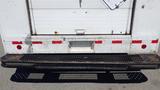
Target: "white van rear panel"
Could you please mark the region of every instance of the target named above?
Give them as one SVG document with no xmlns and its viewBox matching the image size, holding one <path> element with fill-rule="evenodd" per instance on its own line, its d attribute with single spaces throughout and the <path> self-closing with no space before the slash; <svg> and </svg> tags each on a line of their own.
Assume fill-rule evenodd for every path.
<svg viewBox="0 0 160 90">
<path fill-rule="evenodd" d="M 112 9 L 107 5 L 102 3 L 104 0 L 82 0 L 81 7 L 78 0 L 28 0 L 4 0 L 0 2 L 0 28 L 2 39 L 3 44 L 6 53 L 11 54 L 21 54 L 44 53 L 105 53 L 117 53 L 140 54 L 153 54 L 158 51 L 159 43 L 160 17 L 159 19 L 160 13 L 157 12 L 160 10 L 160 0 L 128 0 L 120 5 L 118 9 Z M 50 3 L 54 1 L 56 3 Z M 63 5 L 61 2 L 63 1 Z"/>
</svg>

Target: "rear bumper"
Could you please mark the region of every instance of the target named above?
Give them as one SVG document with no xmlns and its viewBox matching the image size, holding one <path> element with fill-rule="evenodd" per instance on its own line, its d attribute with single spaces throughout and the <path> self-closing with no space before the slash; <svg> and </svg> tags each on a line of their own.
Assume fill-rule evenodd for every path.
<svg viewBox="0 0 160 90">
<path fill-rule="evenodd" d="M 21 54 L 15 55 L 11 54 L 7 54 L 1 58 L 2 66 L 12 68 L 22 67 L 29 68 L 49 69 L 62 70 L 120 70 L 139 69 L 158 69 L 160 66 L 160 57 L 156 55 L 136 55 L 118 54 L 77 54 L 61 54 L 57 55 L 53 54 L 31 54 L 19 55 Z"/>
</svg>

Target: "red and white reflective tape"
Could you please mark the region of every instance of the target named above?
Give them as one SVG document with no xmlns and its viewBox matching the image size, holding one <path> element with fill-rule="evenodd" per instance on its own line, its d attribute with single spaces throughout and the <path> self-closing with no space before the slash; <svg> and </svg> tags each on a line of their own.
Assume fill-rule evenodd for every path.
<svg viewBox="0 0 160 90">
<path fill-rule="evenodd" d="M 32 41 L 32 44 L 43 44 L 43 42 L 41 41 Z"/>
<path fill-rule="evenodd" d="M 21 41 L 12 41 L 12 44 L 15 45 L 19 44 L 23 44 L 23 42 Z"/>
<path fill-rule="evenodd" d="M 122 44 L 122 40 L 112 40 L 112 44 Z"/>
<path fill-rule="evenodd" d="M 158 39 L 156 40 L 152 40 L 151 43 L 154 44 L 158 44 L 159 40 Z"/>
<path fill-rule="evenodd" d="M 96 39 L 95 44 L 102 44 L 104 42 L 101 40 L 97 40 Z"/>
<path fill-rule="evenodd" d="M 64 43 L 60 40 L 56 40 L 52 41 L 52 44 L 60 44 Z"/>
<path fill-rule="evenodd" d="M 112 40 L 112 44 L 122 44 L 123 42 L 123 40 Z M 132 44 L 142 44 L 143 43 L 142 40 L 132 40 L 132 42 L 131 40 Z M 53 39 L 52 44 L 61 44 L 64 42 L 61 40 L 54 40 Z M 24 43 L 21 41 L 12 41 L 13 46 L 14 45 L 19 45 Z M 154 44 L 158 44 L 159 42 L 158 38 L 157 40 L 151 40 L 151 42 L 149 43 Z M 32 44 L 43 44 L 43 42 L 41 41 L 32 41 Z M 95 43 L 96 44 L 103 44 L 103 40 L 98 40 L 94 41 Z"/>
<path fill-rule="evenodd" d="M 142 40 L 132 40 L 132 44 L 141 44 L 142 42 Z"/>
</svg>

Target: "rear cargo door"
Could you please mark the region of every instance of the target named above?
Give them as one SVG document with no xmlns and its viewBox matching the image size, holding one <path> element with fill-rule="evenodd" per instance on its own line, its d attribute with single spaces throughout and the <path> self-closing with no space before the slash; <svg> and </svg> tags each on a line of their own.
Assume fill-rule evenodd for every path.
<svg viewBox="0 0 160 90">
<path fill-rule="evenodd" d="M 32 33 L 35 34 L 63 34 L 129 34 L 130 32 L 130 24 L 131 20 L 132 6 L 133 0 L 29 0 L 29 8 L 32 24 Z"/>
</svg>

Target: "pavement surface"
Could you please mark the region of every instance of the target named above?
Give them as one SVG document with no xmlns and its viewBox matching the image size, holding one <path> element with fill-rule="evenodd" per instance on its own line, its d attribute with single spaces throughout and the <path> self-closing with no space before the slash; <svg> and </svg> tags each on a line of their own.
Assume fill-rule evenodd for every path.
<svg viewBox="0 0 160 90">
<path fill-rule="evenodd" d="M 98 83 L 20 83 L 12 82 L 10 79 L 13 73 L 14 74 L 16 70 L 17 69 L 9 68 L 4 68 L 0 66 L 0 90 L 160 90 L 160 70 L 149 70 L 141 71 L 148 77 L 148 81 L 143 83 L 127 84 L 120 84 Z M 0 42 L 0 56 L 3 56 L 4 54 L 2 45 Z"/>
</svg>

